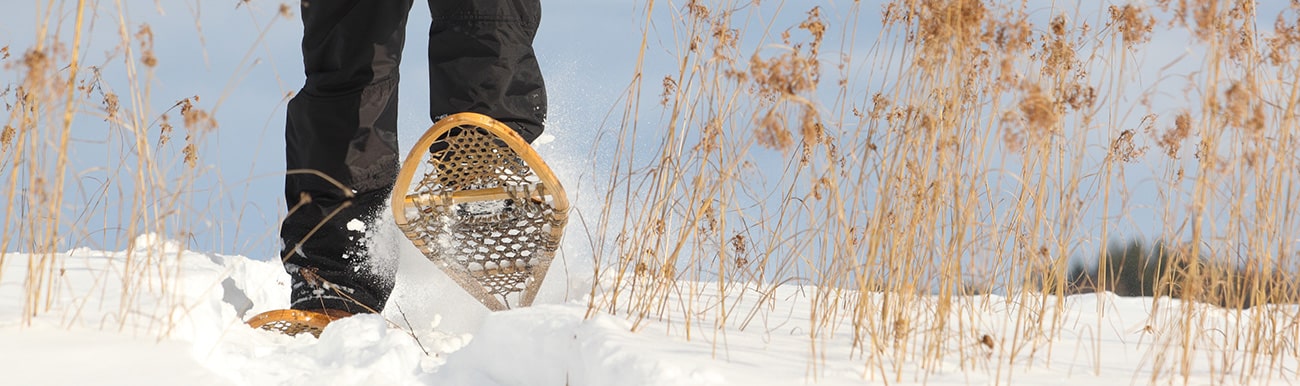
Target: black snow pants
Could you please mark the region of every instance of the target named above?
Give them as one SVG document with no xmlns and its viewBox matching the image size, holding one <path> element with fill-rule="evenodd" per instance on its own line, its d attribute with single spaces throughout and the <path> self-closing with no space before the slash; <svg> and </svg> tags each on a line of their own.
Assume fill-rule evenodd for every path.
<svg viewBox="0 0 1300 386">
<path fill-rule="evenodd" d="M 305 87 L 291 100 L 287 108 L 285 197 L 289 212 L 281 224 L 282 260 L 292 279 L 292 309 L 336 309 L 356 313 L 381 311 L 393 287 L 395 264 L 375 263 L 366 237 L 385 206 L 399 167 L 397 136 L 398 78 L 407 17 L 414 0 L 302 0 L 301 13 L 304 26 L 302 49 L 306 75 Z M 429 0 L 433 20 L 429 34 L 430 117 L 471 111 L 491 116 L 514 128 L 529 143 L 541 134 L 546 113 L 546 93 L 532 44 L 540 19 L 540 0 Z"/>
</svg>

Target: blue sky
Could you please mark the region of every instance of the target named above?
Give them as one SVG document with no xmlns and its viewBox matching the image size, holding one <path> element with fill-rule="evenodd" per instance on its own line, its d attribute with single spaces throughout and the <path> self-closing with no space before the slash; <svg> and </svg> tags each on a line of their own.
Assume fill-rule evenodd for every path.
<svg viewBox="0 0 1300 386">
<path fill-rule="evenodd" d="M 282 194 L 284 105 L 288 94 L 296 91 L 303 79 L 298 47 L 302 27 L 294 7 L 294 18 L 278 17 L 279 2 L 255 0 L 241 6 L 235 1 L 123 1 L 125 20 L 132 35 L 145 23 L 152 29 L 159 63 L 153 78 L 146 115 L 155 117 L 181 99 L 199 95 L 197 107 L 211 111 L 220 126 L 203 141 L 195 199 L 185 210 L 197 218 L 191 247 L 200 250 L 261 256 L 275 256 L 277 219 L 284 212 Z M 637 7 L 630 1 L 592 1 L 544 1 L 544 22 L 535 45 L 547 79 L 551 102 L 551 121 L 547 132 L 558 139 L 537 148 L 553 162 L 576 163 L 589 156 L 593 135 L 628 82 L 635 57 L 640 25 Z M 425 48 L 429 18 L 428 9 L 418 1 L 410 16 L 406 54 L 403 59 L 400 126 L 402 143 L 412 143 L 429 125 Z M 102 67 L 104 83 L 127 102 L 128 86 L 118 41 L 118 3 L 100 0 L 88 13 L 94 16 L 87 25 L 88 43 L 83 46 L 85 63 Z M 123 153 L 105 146 L 111 134 L 94 105 L 82 107 L 90 114 L 80 115 L 74 123 L 72 171 L 80 171 L 85 190 L 93 191 L 106 171 L 103 166 L 121 163 L 106 157 Z M 12 3 L 0 17 L 0 46 L 8 45 L 16 55 L 34 44 L 39 2 Z M 122 247 L 110 243 L 130 238 L 91 236 L 87 244 L 112 249 Z M 70 40 L 71 14 L 48 18 L 63 23 L 64 41 Z M 3 83 L 17 83 L 20 71 L 0 72 Z M 72 213 L 91 205 L 71 198 Z M 105 230 L 117 227 L 111 219 L 100 223 Z M 178 113 L 172 112 L 170 120 L 180 128 Z M 83 231 L 101 235 L 93 224 Z"/>
</svg>

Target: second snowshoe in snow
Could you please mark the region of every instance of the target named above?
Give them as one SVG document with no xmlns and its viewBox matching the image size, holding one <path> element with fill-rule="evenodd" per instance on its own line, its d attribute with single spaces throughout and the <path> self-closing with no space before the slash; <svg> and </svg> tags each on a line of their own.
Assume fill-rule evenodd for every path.
<svg viewBox="0 0 1300 386">
<path fill-rule="evenodd" d="M 332 310 L 324 310 L 314 311 L 287 309 L 280 309 L 261 313 L 249 319 L 246 323 L 253 328 L 277 332 L 291 336 L 295 336 L 302 333 L 308 333 L 318 338 L 324 329 L 332 321 L 350 316 L 347 312 Z"/>
</svg>

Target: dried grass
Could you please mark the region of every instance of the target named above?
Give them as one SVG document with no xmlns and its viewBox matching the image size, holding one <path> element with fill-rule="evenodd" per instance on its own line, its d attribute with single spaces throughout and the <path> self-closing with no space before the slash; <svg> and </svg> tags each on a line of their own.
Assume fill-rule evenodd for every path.
<svg viewBox="0 0 1300 386">
<path fill-rule="evenodd" d="M 26 256 L 26 272 L 21 276 L 25 290 L 21 322 L 28 325 L 39 315 L 59 310 L 70 327 L 81 320 L 78 316 L 94 300 L 109 299 L 119 307 L 103 320 L 102 326 L 166 334 L 173 326 L 173 317 L 184 310 L 177 277 L 182 249 L 164 247 L 163 240 L 188 240 L 205 216 L 192 207 L 196 181 L 203 173 L 203 143 L 218 127 L 214 114 L 215 104 L 196 96 L 161 103 L 153 93 L 156 69 L 169 65 L 156 50 L 154 33 L 149 25 L 130 20 L 123 1 L 82 0 L 70 2 L 36 2 L 36 21 L 29 48 L 3 47 L 0 51 L 0 64 L 18 80 L 0 90 L 7 117 L 0 138 L 0 180 L 6 181 L 2 235 L 0 239 L 0 270 L 17 265 L 4 261 L 15 256 Z M 109 257 L 107 269 L 89 286 L 64 284 L 64 249 L 83 246 L 107 250 L 125 250 L 124 257 Z M 105 162 L 86 170 L 73 169 L 71 140 L 85 141 L 88 135 L 101 143 Z M 103 61 L 91 66 L 82 58 L 93 33 L 114 35 L 117 41 Z M 106 81 L 101 75 L 110 71 L 125 76 Z M 68 288 L 88 288 L 88 292 L 73 292 Z M 144 299 L 165 299 L 161 305 Z M 92 245 L 97 239 L 110 245 Z"/>
<path fill-rule="evenodd" d="M 592 289 L 591 311 L 629 315 L 634 320 L 674 318 L 688 327 L 681 335 L 717 337 L 771 316 L 765 302 L 777 285 L 804 285 L 815 305 L 807 311 L 811 377 L 818 377 L 822 343 L 846 320 L 870 379 L 920 379 L 954 357 L 964 368 L 988 367 L 1000 383 L 1012 383 L 1019 364 L 1047 353 L 1064 325 L 1066 297 L 1080 290 L 1066 276 L 1070 261 L 1101 249 L 1100 270 L 1108 273 L 1104 241 L 1124 237 L 1119 230 L 1132 229 L 1134 204 L 1130 174 L 1150 174 L 1163 206 L 1145 237 L 1174 241 L 1176 269 L 1160 277 L 1162 294 L 1192 301 L 1171 312 L 1157 296 L 1147 328 L 1156 337 L 1146 366 L 1157 383 L 1170 373 L 1187 379 L 1198 355 L 1209 355 L 1215 377 L 1248 382 L 1263 375 L 1295 379 L 1274 361 L 1298 332 L 1293 308 L 1260 306 L 1289 299 L 1296 287 L 1299 181 L 1296 129 L 1297 73 L 1294 62 L 1298 10 L 1293 6 L 1276 16 L 1275 32 L 1256 32 L 1253 1 L 1157 1 L 1155 8 L 1130 1 L 1097 8 L 1100 14 L 1083 14 L 1032 2 L 896 0 L 875 10 L 857 2 L 826 2 L 835 12 L 801 3 L 693 0 L 680 10 L 647 1 L 642 59 L 654 52 L 649 42 L 664 39 L 678 68 L 661 79 L 662 125 L 645 128 L 641 85 L 643 65 L 630 88 L 607 197 L 593 240 L 599 281 Z M 1184 77 L 1167 76 L 1157 82 L 1185 81 L 1186 98 L 1151 103 L 1150 83 L 1142 83 L 1140 58 L 1201 66 Z M 1205 60 L 1139 56 L 1157 34 L 1186 29 Z M 1204 308 L 1222 306 L 1253 309 L 1214 334 L 1202 329 Z M 885 27 L 867 52 L 854 45 L 862 25 L 878 22 Z M 1016 317 L 1002 330 L 987 330 L 986 311 L 1007 308 Z M 659 36 L 651 25 L 671 26 L 672 36 Z M 655 144 L 636 143 L 641 134 L 663 139 Z M 919 374 L 907 373 L 904 363 L 919 363 Z M 1097 288 L 1114 288 L 1103 274 Z M 1199 352 L 1196 347 L 1237 348 Z"/>
</svg>

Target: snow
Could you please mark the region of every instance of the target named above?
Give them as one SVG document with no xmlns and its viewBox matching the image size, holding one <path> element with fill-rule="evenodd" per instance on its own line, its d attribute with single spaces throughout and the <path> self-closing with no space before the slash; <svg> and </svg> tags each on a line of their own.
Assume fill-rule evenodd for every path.
<svg viewBox="0 0 1300 386">
<path fill-rule="evenodd" d="M 398 289 L 384 315 L 359 315 L 332 323 L 317 340 L 309 336 L 289 337 L 246 327 L 241 321 L 257 312 L 287 306 L 288 278 L 278 262 L 181 250 L 178 243 L 149 236 L 139 238 L 132 254 L 78 249 L 56 256 L 62 272 L 56 307 L 35 317 L 29 326 L 22 323 L 23 285 L 28 261 L 41 256 L 7 253 L 0 283 L 0 363 L 7 363 L 6 384 L 318 384 L 597 385 L 855 385 L 865 383 L 952 385 L 987 384 L 1063 385 L 1184 383 L 1164 356 L 1182 352 L 1153 327 L 1153 306 L 1172 311 L 1183 305 L 1176 301 L 1094 294 L 1067 297 L 1058 334 L 1012 340 L 1012 329 L 1046 330 L 1052 319 L 1044 317 L 1041 325 L 1015 326 L 1016 305 L 1035 301 L 983 295 L 958 299 L 970 321 L 963 331 L 937 331 L 932 334 L 959 334 L 939 349 L 980 353 L 976 355 L 948 355 L 936 363 L 925 364 L 919 343 L 908 352 L 887 345 L 865 352 L 852 348 L 852 330 L 842 322 L 827 339 L 809 340 L 812 287 L 778 286 L 764 306 L 768 311 L 741 329 L 733 317 L 727 329 L 715 333 L 713 311 L 703 311 L 718 298 L 703 290 L 690 297 L 701 312 L 638 320 L 629 314 L 588 313 L 586 301 L 555 296 L 566 279 L 557 274 L 543 305 L 490 314 L 459 292 L 427 262 L 403 249 Z M 1245 364 L 1214 363 L 1212 354 L 1230 349 L 1223 347 L 1198 347 L 1186 381 L 1190 384 L 1288 383 L 1295 380 L 1296 357 L 1258 357 L 1272 379 L 1238 377 Z M 157 256 L 169 280 L 137 279 L 149 285 L 126 307 L 116 294 L 121 292 L 123 265 L 128 257 Z M 1207 307 L 1199 323 L 1224 335 L 1247 328 L 1233 324 L 1247 314 Z M 713 289 L 712 283 L 676 283 L 682 288 Z M 930 299 L 921 297 L 916 316 L 925 315 Z M 748 298 L 732 300 L 742 309 L 756 304 Z M 976 349 L 985 334 L 994 347 Z"/>
<path fill-rule="evenodd" d="M 0 330 L 0 363 L 4 363 L 4 383 L 12 385 L 125 385 L 158 384 L 215 385 L 226 384 L 216 374 L 204 367 L 187 352 L 188 344 L 174 340 L 159 341 L 150 338 L 136 337 L 110 332 L 59 329 L 45 326 L 19 329 L 8 326 Z M 142 375 L 142 364 L 147 364 L 149 371 Z"/>
<path fill-rule="evenodd" d="M 360 232 L 365 233 L 367 228 L 366 224 L 358 219 L 352 219 L 346 224 L 347 230 L 355 232 Z"/>
</svg>

